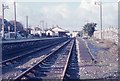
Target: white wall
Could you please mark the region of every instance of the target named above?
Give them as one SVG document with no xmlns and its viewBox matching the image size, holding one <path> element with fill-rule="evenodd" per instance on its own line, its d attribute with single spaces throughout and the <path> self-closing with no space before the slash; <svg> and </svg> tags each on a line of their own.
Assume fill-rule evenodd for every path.
<svg viewBox="0 0 120 81">
<path fill-rule="evenodd" d="M 110 28 L 103 30 L 102 35 L 104 39 L 107 39 L 112 41 L 118 43 L 118 29 L 116 28 L 110 27 L 112 28 Z M 95 37 L 100 39 L 101 33 L 100 31 L 95 31 L 94 36 Z"/>
<path fill-rule="evenodd" d="M 72 37 L 76 37 L 78 33 L 79 32 L 72 32 Z"/>
<path fill-rule="evenodd" d="M 36 35 L 34 34 L 39 34 L 41 37 L 41 31 L 39 30 L 35 31 L 34 28 L 32 31 L 31 29 L 31 34 Z"/>
<path fill-rule="evenodd" d="M 54 36 L 54 33 L 52 31 L 48 30 L 46 33 L 47 37 L 50 33 L 50 36 Z"/>
</svg>

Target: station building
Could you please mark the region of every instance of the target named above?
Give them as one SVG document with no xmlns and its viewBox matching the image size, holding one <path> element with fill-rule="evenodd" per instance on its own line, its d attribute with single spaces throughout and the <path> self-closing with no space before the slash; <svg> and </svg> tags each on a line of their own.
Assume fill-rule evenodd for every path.
<svg viewBox="0 0 120 81">
<path fill-rule="evenodd" d="M 55 27 L 51 28 L 46 31 L 46 36 L 57 37 L 66 37 L 68 35 L 66 34 L 70 32 L 68 31 L 63 29 L 57 25 Z"/>
<path fill-rule="evenodd" d="M 42 31 L 39 27 L 35 27 L 31 30 L 31 34 L 35 35 L 42 36 Z"/>
<path fill-rule="evenodd" d="M 73 31 L 72 33 L 72 37 L 77 37 L 79 33 L 79 31 Z"/>
</svg>

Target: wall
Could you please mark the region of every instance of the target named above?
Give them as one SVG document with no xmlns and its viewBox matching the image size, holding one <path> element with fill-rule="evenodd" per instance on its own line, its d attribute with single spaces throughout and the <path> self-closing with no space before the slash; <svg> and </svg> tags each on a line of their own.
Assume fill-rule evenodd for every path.
<svg viewBox="0 0 120 81">
<path fill-rule="evenodd" d="M 104 39 L 107 39 L 112 41 L 116 43 L 117 45 L 118 41 L 118 29 L 116 28 L 111 27 L 109 28 L 108 28 L 104 30 L 103 29 L 102 35 Z M 101 33 L 100 31 L 95 31 L 94 36 L 96 38 L 100 39 Z"/>
</svg>

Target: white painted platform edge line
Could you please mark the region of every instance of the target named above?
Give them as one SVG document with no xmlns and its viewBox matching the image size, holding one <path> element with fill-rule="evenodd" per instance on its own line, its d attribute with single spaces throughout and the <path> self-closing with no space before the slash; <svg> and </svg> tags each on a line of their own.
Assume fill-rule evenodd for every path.
<svg viewBox="0 0 120 81">
<path fill-rule="evenodd" d="M 79 43 L 77 39 L 76 40 L 76 48 L 77 52 L 78 56 L 77 54 L 78 60 L 79 66 L 80 64 L 80 59 L 81 61 L 80 56 L 80 54 Z"/>
<path fill-rule="evenodd" d="M 79 46 L 79 42 L 76 38 L 76 44 L 77 56 L 78 60 L 79 72 L 79 76 L 81 74 L 80 71 L 81 73 L 80 68 L 80 61 L 81 63 L 80 59 L 81 61 L 80 57 L 80 53 Z M 80 76 L 80 78 L 81 78 L 81 77 Z"/>
</svg>

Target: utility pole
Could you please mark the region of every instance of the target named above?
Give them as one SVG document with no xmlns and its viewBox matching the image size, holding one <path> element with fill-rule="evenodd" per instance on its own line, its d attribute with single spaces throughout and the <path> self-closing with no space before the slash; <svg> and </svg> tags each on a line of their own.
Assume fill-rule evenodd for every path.
<svg viewBox="0 0 120 81">
<path fill-rule="evenodd" d="M 4 4 L 2 4 L 2 38 L 3 40 L 5 36 L 4 33 Z"/>
<path fill-rule="evenodd" d="M 27 35 L 27 39 L 29 34 L 28 25 L 28 16 L 26 16 L 26 25 Z"/>
<path fill-rule="evenodd" d="M 100 0 L 100 16 L 101 28 L 101 40 L 103 38 L 102 33 L 102 2 Z"/>
<path fill-rule="evenodd" d="M 8 26 L 8 28 L 9 38 L 11 38 L 10 33 L 10 26 Z"/>
<path fill-rule="evenodd" d="M 40 22 L 40 26 L 42 29 L 43 32 L 44 30 L 44 20 L 41 20 Z"/>
<path fill-rule="evenodd" d="M 4 41 L 5 37 L 5 32 L 4 28 L 5 30 L 4 25 L 4 11 L 5 9 L 9 9 L 9 7 L 4 5 L 3 3 L 2 5 L 2 38 Z"/>
<path fill-rule="evenodd" d="M 15 36 L 15 40 L 17 38 L 17 34 L 16 21 L 16 2 L 14 2 L 14 28 Z"/>
<path fill-rule="evenodd" d="M 100 0 L 99 2 L 95 2 L 95 5 L 99 5 L 100 7 L 100 21 L 101 33 L 101 40 L 103 38 L 102 33 L 102 1 Z"/>
<path fill-rule="evenodd" d="M 42 28 L 44 32 L 44 20 L 42 20 Z"/>
<path fill-rule="evenodd" d="M 47 28 L 47 21 L 46 23 L 46 30 Z"/>
</svg>

